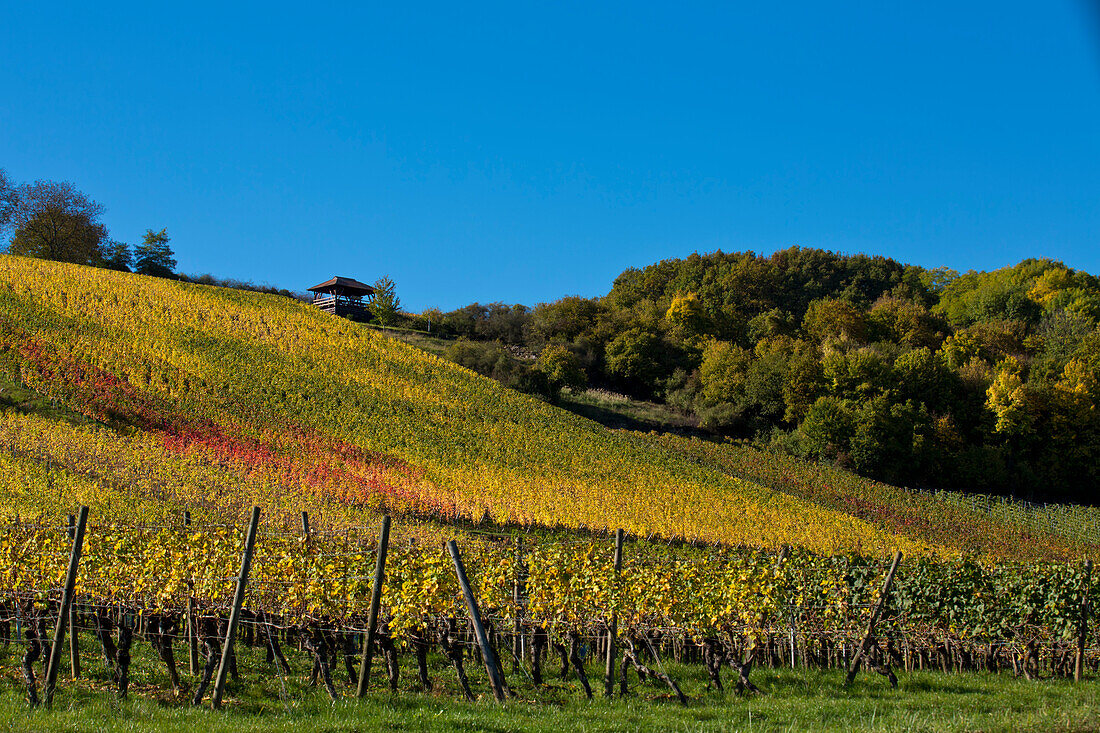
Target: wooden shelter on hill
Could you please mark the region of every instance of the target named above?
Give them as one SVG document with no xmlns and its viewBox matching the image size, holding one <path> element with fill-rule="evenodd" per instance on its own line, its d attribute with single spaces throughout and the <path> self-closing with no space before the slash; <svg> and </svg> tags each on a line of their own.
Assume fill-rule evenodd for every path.
<svg viewBox="0 0 1100 733">
<path fill-rule="evenodd" d="M 314 294 L 312 304 L 330 314 L 354 320 L 367 321 L 371 316 L 370 304 L 374 298 L 375 288 L 352 278 L 338 276 L 307 289 Z"/>
</svg>

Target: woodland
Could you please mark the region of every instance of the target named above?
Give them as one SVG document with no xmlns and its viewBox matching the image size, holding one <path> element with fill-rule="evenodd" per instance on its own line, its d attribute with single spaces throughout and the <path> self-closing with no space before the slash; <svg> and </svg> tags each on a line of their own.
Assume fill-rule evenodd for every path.
<svg viewBox="0 0 1100 733">
<path fill-rule="evenodd" d="M 451 359 L 520 390 L 554 397 L 561 390 L 595 386 L 663 403 L 694 418 L 704 430 L 804 458 L 829 462 L 861 474 L 903 486 L 970 489 L 1042 500 L 1094 503 L 1100 477 L 1100 329 L 1100 278 L 1049 259 L 1031 259 L 995 271 L 958 273 L 946 267 L 927 269 L 882 257 L 793 247 L 767 256 L 750 252 L 696 254 L 624 271 L 603 298 L 568 297 L 535 306 L 477 303 L 446 313 L 434 310 L 407 317 L 408 325 L 461 339 L 447 350 Z"/>
</svg>

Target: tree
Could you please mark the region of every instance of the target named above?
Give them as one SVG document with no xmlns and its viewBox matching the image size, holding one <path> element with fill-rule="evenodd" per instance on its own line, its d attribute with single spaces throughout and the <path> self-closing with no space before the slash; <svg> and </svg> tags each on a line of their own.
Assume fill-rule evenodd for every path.
<svg viewBox="0 0 1100 733">
<path fill-rule="evenodd" d="M 572 341 L 578 338 L 581 334 L 591 330 L 595 324 L 600 308 L 597 301 L 576 296 L 567 296 L 551 303 L 538 304 L 531 312 L 529 328 L 533 337 L 537 340 L 549 341 L 554 340 Z"/>
<path fill-rule="evenodd" d="M 12 189 L 5 175 L 5 181 L 0 184 L 3 210 L 0 214 L 0 225 L 14 227 L 14 233 L 8 250 L 10 254 L 83 264 L 95 264 L 102 258 L 102 245 L 107 239 L 107 230 L 98 220 L 104 208 L 66 182 L 38 181 Z"/>
<path fill-rule="evenodd" d="M 373 285 L 375 291 L 372 309 L 379 323 L 385 327 L 391 325 L 395 322 L 400 311 L 401 304 L 396 292 L 396 286 L 393 280 L 387 275 L 380 278 Z"/>
<path fill-rule="evenodd" d="M 127 243 L 111 240 L 106 243 L 102 249 L 102 266 L 109 269 L 125 272 L 130 272 L 130 266 L 133 260 L 133 254 L 130 247 Z"/>
<path fill-rule="evenodd" d="M 134 269 L 136 273 L 158 277 L 172 277 L 177 263 L 168 244 L 170 238 L 164 228 L 158 232 L 148 229 L 144 235 L 142 243 L 135 247 L 133 258 Z"/>
<path fill-rule="evenodd" d="M 616 379 L 635 395 L 651 398 L 658 390 L 660 381 L 675 368 L 675 353 L 661 337 L 643 329 L 631 328 L 621 334 L 609 343 L 606 349 L 606 370 L 609 375 Z"/>
<path fill-rule="evenodd" d="M 822 396 L 809 409 L 805 418 L 799 429 L 802 439 L 803 450 L 810 457 L 819 459 L 836 460 L 842 463 L 847 462 L 850 443 L 856 429 L 856 421 L 848 404 L 832 396 Z"/>
<path fill-rule="evenodd" d="M 14 214 L 17 191 L 6 171 L 0 167 L 0 236 L 11 226 Z"/>
<path fill-rule="evenodd" d="M 700 335 L 706 328 L 706 315 L 702 305 L 696 293 L 692 292 L 685 295 L 677 295 L 672 300 L 670 306 L 666 312 L 665 317 L 674 334 L 682 338 L 687 339 Z"/>
<path fill-rule="evenodd" d="M 866 319 L 863 313 L 848 301 L 836 298 L 823 298 L 810 303 L 803 319 L 803 328 L 813 342 L 821 343 L 830 339 L 838 339 L 844 342 L 863 342 L 866 335 Z"/>
<path fill-rule="evenodd" d="M 536 368 L 545 374 L 551 390 L 556 392 L 563 388 L 568 388 L 574 392 L 583 391 L 587 386 L 587 376 L 581 366 L 577 355 L 564 345 L 556 343 L 545 347 L 537 359 Z"/>
<path fill-rule="evenodd" d="M 1010 435 L 1022 435 L 1030 432 L 1034 423 L 1036 407 L 1033 393 L 1028 388 L 1023 379 L 1023 367 L 1015 357 L 1008 357 L 999 364 L 997 373 L 987 392 L 987 408 L 996 415 L 995 432 Z"/>
</svg>

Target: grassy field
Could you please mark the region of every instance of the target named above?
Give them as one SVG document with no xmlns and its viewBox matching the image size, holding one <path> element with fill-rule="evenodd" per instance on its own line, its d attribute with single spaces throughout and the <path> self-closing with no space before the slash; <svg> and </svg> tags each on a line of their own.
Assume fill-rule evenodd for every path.
<svg viewBox="0 0 1100 733">
<path fill-rule="evenodd" d="M 547 674 L 547 684 L 536 689 L 522 672 L 508 675 L 519 698 L 498 706 L 487 691 L 483 671 L 474 660 L 468 660 L 468 672 L 479 699 L 469 703 L 458 698 L 453 670 L 440 659 L 431 659 L 432 693 L 417 692 L 410 658 L 404 658 L 399 693 L 381 689 L 380 676 L 365 700 L 356 700 L 343 671 L 337 672 L 341 699 L 334 704 L 320 688 L 307 688 L 304 673 L 281 678 L 264 664 L 261 650 L 242 649 L 240 655 L 242 682 L 230 685 L 223 711 L 189 707 L 185 700 L 167 695 L 167 678 L 144 644 L 136 644 L 130 699 L 119 701 L 106 687 L 105 671 L 90 645 L 86 649 L 86 678 L 76 682 L 62 681 L 52 710 L 28 710 L 10 651 L 0 671 L 0 726 L 6 730 L 110 731 L 156 730 L 161 731 L 345 731 L 364 730 L 619 731 L 623 730 L 732 731 L 1085 731 L 1100 728 L 1100 682 L 1028 681 L 1007 675 L 918 673 L 900 674 L 900 688 L 894 691 L 877 675 L 862 675 L 847 689 L 840 671 L 758 669 L 752 677 L 768 694 L 743 697 L 710 689 L 700 666 L 664 665 L 692 700 L 681 708 L 660 683 L 639 685 L 631 675 L 631 695 L 609 701 L 598 697 L 602 677 L 595 662 L 588 667 L 598 698 L 586 701 L 576 679 L 560 680 L 556 668 Z M 309 670 L 304 655 L 289 654 L 294 672 Z"/>
</svg>

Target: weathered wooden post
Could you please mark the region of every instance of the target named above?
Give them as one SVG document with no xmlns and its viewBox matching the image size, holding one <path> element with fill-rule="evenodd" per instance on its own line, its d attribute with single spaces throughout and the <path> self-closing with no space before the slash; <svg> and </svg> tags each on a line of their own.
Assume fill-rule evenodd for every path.
<svg viewBox="0 0 1100 733">
<path fill-rule="evenodd" d="M 898 566 L 902 558 L 902 554 L 899 550 L 895 555 L 891 566 L 885 579 L 880 597 L 870 617 L 866 631 L 860 644 L 853 655 L 846 679 L 846 684 L 851 684 L 856 676 L 860 664 L 873 635 L 875 626 L 887 601 Z"/>
<path fill-rule="evenodd" d="M 495 698 L 500 702 L 505 701 L 504 685 L 496 657 L 490 644 L 483 626 L 478 605 L 468 581 L 463 563 L 455 540 L 449 540 L 447 546 L 455 567 L 456 576 L 463 592 L 471 621 Z"/>
<path fill-rule="evenodd" d="M 1074 670 L 1074 679 L 1079 682 L 1083 678 L 1085 650 L 1088 630 L 1088 621 L 1090 602 L 1090 592 L 1092 561 L 1086 559 L 1084 570 L 1084 584 L 1078 628 L 1078 634 Z"/>
<path fill-rule="evenodd" d="M 237 582 L 232 606 L 216 678 L 215 687 L 211 701 L 212 709 L 220 709 L 233 648 L 235 633 L 238 625 L 255 545 L 257 531 L 261 508 L 253 506 L 246 537 L 240 572 Z"/>
<path fill-rule="evenodd" d="M 77 619 L 78 615 L 76 603 L 70 606 L 68 626 L 69 624 L 69 630 L 71 677 L 74 680 L 79 678 L 81 674 L 81 670 L 79 652 L 79 640 Z M 75 515 L 68 515 L 67 530 L 70 540 L 75 540 Z"/>
<path fill-rule="evenodd" d="M 308 538 L 310 535 L 310 530 L 309 517 L 308 512 L 303 510 L 301 513 L 301 526 L 303 535 Z"/>
<path fill-rule="evenodd" d="M 194 583 L 192 579 L 188 579 L 187 583 L 189 591 L 186 622 L 186 632 L 188 647 L 189 670 L 192 675 L 197 674 L 199 668 L 198 655 L 198 638 L 195 613 L 195 600 L 193 591 Z M 184 511 L 183 520 L 185 529 L 190 527 L 192 523 L 190 511 Z"/>
<path fill-rule="evenodd" d="M 389 515 L 383 515 L 381 524 L 373 583 L 366 638 L 362 652 L 357 691 L 357 697 L 364 697 L 369 683 L 369 677 L 372 658 L 383 585 L 391 519 Z"/>
<path fill-rule="evenodd" d="M 609 620 L 605 664 L 605 696 L 609 698 L 613 696 L 614 680 L 616 667 L 617 613 L 613 610 Z M 622 565 L 622 554 L 624 534 L 622 529 L 617 529 L 615 535 L 614 574 L 614 582 L 617 583 Z"/>
<path fill-rule="evenodd" d="M 523 618 L 523 602 L 526 592 L 523 562 L 524 552 L 523 537 L 517 537 L 516 552 L 516 572 L 513 588 L 514 633 L 513 642 L 513 673 L 518 672 L 520 663 L 525 657 L 525 652 Z"/>
<path fill-rule="evenodd" d="M 45 702 L 47 707 L 51 706 L 60 662 L 61 650 L 69 617 L 75 587 L 75 583 L 89 511 L 87 506 L 82 506 L 73 535 L 73 541 L 62 599 L 50 652 L 45 689 Z"/>
</svg>

